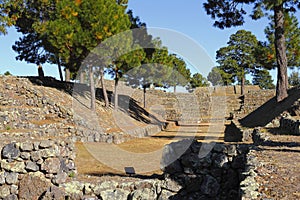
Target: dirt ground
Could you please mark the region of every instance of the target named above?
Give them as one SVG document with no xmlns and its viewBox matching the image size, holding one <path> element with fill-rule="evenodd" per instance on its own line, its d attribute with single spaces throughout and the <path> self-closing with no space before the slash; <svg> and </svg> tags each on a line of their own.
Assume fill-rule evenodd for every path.
<svg viewBox="0 0 300 200">
<path fill-rule="evenodd" d="M 125 175 L 124 166 L 131 166 L 135 168 L 137 173 L 144 175 L 161 174 L 160 163 L 162 152 L 164 145 L 186 138 L 194 138 L 200 141 L 210 142 L 215 141 L 220 142 L 224 140 L 224 124 L 203 124 L 200 126 L 173 127 L 172 129 L 166 130 L 151 136 L 152 137 L 137 138 L 118 145 L 102 143 L 82 143 L 78 142 L 76 145 L 77 149 L 76 164 L 78 167 L 79 174 L 103 176 L 104 175 L 109 175 L 114 174 Z"/>
<path fill-rule="evenodd" d="M 132 178 L 126 175 L 124 169 L 117 166 L 109 167 L 104 163 L 109 161 L 101 162 L 100 151 L 106 157 L 110 157 L 122 166 L 127 164 L 126 161 L 130 160 L 131 154 L 127 157 L 122 155 L 122 151 L 133 153 L 132 155 L 144 155 L 161 150 L 164 145 L 176 140 L 182 139 L 185 137 L 195 137 L 200 141 L 206 138 L 206 142 L 215 140 L 220 142 L 223 138 L 222 133 L 211 132 L 210 134 L 204 134 L 209 131 L 209 126 L 199 126 L 195 134 L 195 127 L 175 128 L 171 130 L 161 132 L 151 137 L 131 140 L 120 145 L 92 143 L 88 144 L 78 143 L 76 145 L 78 152 L 76 162 L 80 176 L 84 177 L 88 176 L 90 180 L 94 178 L 96 180 L 110 179 L 125 181 Z M 300 199 L 300 136 L 295 136 L 287 135 L 279 130 L 274 129 L 272 130 L 266 130 L 272 142 L 258 147 L 258 149 L 255 153 L 259 163 L 257 170 L 258 175 L 256 179 L 260 186 L 258 191 L 262 194 L 256 199 L 281 200 L 283 199 L 294 200 Z M 138 164 L 145 164 L 149 166 L 153 165 L 155 170 L 144 172 L 138 170 L 138 175 L 152 177 L 156 175 L 161 175 L 162 171 L 158 169 L 160 157 L 156 159 L 144 159 L 140 158 L 135 161 L 130 161 L 133 167 L 135 162 L 139 162 Z M 114 145 L 118 152 L 111 150 Z M 121 159 L 125 157 L 125 164 Z M 113 157 L 117 155 L 121 157 Z M 137 170 L 140 166 L 136 166 Z M 146 168 L 143 165 L 141 167 Z"/>
<path fill-rule="evenodd" d="M 257 169 L 257 173 L 258 175 L 256 179 L 260 186 L 259 191 L 262 195 L 257 199 L 268 199 L 281 200 L 285 199 L 290 200 L 296 200 L 300 199 L 300 136 L 295 136 L 287 135 L 283 133 L 279 130 L 270 130 L 268 134 L 272 142 L 258 147 L 260 149 L 256 152 L 256 156 L 260 164 L 260 165 Z"/>
</svg>

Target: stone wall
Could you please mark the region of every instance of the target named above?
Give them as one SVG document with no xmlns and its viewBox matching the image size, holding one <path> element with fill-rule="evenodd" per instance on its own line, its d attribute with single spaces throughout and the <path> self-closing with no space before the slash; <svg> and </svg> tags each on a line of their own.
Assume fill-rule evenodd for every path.
<svg viewBox="0 0 300 200">
<path fill-rule="evenodd" d="M 75 158 L 75 148 L 72 142 L 65 140 L 58 141 L 48 140 L 33 141 L 27 140 L 28 141 L 14 142 L 9 143 L 4 141 L 1 142 L 1 156 L 0 179 L 0 199 L 37 199 L 48 189 L 53 186 L 57 186 L 65 182 L 69 176 L 75 175 L 76 171 L 74 160 Z"/>
<path fill-rule="evenodd" d="M 252 140 L 252 129 L 250 129 L 242 127 L 238 120 L 232 120 L 230 124 L 226 125 L 225 131 L 224 134 L 224 141 L 227 142 L 251 142 Z"/>
<path fill-rule="evenodd" d="M 242 110 L 242 114 L 248 114 L 255 110 L 261 106 L 272 98 L 275 97 L 275 90 L 261 90 L 257 91 L 250 91 L 244 95 L 244 102 Z"/>
<path fill-rule="evenodd" d="M 99 123 L 102 129 L 95 129 L 88 122 L 84 116 L 78 116 L 79 111 L 74 110 L 73 97 L 67 93 L 72 93 L 73 87 L 73 83 L 66 83 L 58 81 L 50 77 L 45 77 L 42 82 L 36 77 L 31 77 L 25 78 L 9 76 L 0 76 L 0 129 L 2 137 L 11 138 L 31 138 L 70 137 L 73 141 L 92 142 L 103 142 L 119 144 L 135 137 L 141 137 L 154 134 L 161 131 L 162 126 L 154 123 L 150 125 L 144 124 L 144 127 L 135 126 L 130 130 L 118 130 L 118 126 L 114 122 L 114 120 L 103 120 L 99 116 Z M 107 109 L 105 114 L 112 115 L 112 109 Z M 111 132 L 107 132 L 108 127 L 119 131 Z M 124 116 L 122 120 L 131 120 L 129 116 Z M 32 83 L 38 84 L 44 86 L 37 86 Z M 83 86 L 88 89 L 86 85 Z M 58 90 L 63 90 L 63 92 Z"/>
<path fill-rule="evenodd" d="M 285 131 L 287 131 L 287 133 L 294 135 L 300 135 L 300 124 L 299 120 L 297 120 L 290 116 L 286 116 L 288 117 L 281 117 L 280 120 L 280 128 Z"/>
<path fill-rule="evenodd" d="M 256 193 L 256 186 L 251 177 L 253 174 L 253 165 L 249 162 L 252 157 L 247 155 L 250 146 L 246 145 L 206 144 L 195 141 L 188 140 L 172 143 L 165 147 L 161 166 L 164 171 L 164 176 L 142 178 L 138 176 L 124 177 L 119 180 L 109 180 L 92 182 L 84 181 L 80 181 L 73 177 L 76 172 L 74 163 L 75 155 L 73 143 L 66 141 L 40 140 L 42 141 L 32 141 L 12 142 L 1 146 L 0 191 L 0 198 L 5 199 L 100 199 L 104 200 L 119 199 L 130 199 L 134 200 L 141 199 L 153 200 L 178 199 L 237 199 L 243 197 L 253 197 Z M 186 143 L 190 144 L 182 155 L 178 155 L 178 159 L 174 162 L 170 164 L 166 164 L 171 157 L 182 150 Z M 199 157 L 199 153 L 201 148 L 208 152 Z"/>
<path fill-rule="evenodd" d="M 255 158 L 250 155 L 252 146 L 241 144 L 240 145 L 226 144 L 200 143 L 195 140 L 183 140 L 165 146 L 161 166 L 164 173 L 162 177 L 142 179 L 137 176 L 130 177 L 125 177 L 120 181 L 111 180 L 103 182 L 95 183 L 80 182 L 75 180 L 61 185 L 65 192 L 65 195 L 75 199 L 100 199 L 104 200 L 117 199 L 130 199 L 134 200 L 141 199 L 153 200 L 178 199 L 182 200 L 189 199 L 250 199 L 255 199 L 258 194 L 258 186 L 255 181 Z"/>
<path fill-rule="evenodd" d="M 147 89 L 146 94 L 146 109 L 151 111 L 161 116 L 168 121 L 178 121 L 179 123 L 184 125 L 189 124 L 197 124 L 197 122 L 205 122 L 211 120 L 206 118 L 211 115 L 212 103 L 213 99 L 212 96 L 223 96 L 227 98 L 223 100 L 223 110 L 225 107 L 225 117 L 229 117 L 231 113 L 239 111 L 243 103 L 240 97 L 240 86 L 235 85 L 233 86 L 205 87 L 196 88 L 192 93 L 180 93 L 166 92 L 161 90 Z M 119 93 L 121 94 L 128 95 L 137 103 L 142 107 L 144 106 L 144 97 L 143 90 L 139 89 L 133 89 L 121 81 L 119 84 Z M 245 94 L 261 91 L 259 87 L 250 85 L 245 87 Z M 113 91 L 114 85 L 113 81 L 106 80 L 106 86 L 108 90 Z M 256 100 L 254 101 L 251 100 L 251 103 L 256 102 L 261 102 Z M 253 96 L 251 97 L 255 98 L 258 96 Z M 254 105 L 250 105 L 251 109 Z M 248 112 L 245 109 L 244 112 Z"/>
<path fill-rule="evenodd" d="M 196 141 L 185 140 L 170 144 L 165 146 L 162 161 L 162 168 L 169 178 L 181 186 L 179 191 L 172 197 L 175 199 L 239 199 L 245 196 L 249 196 L 249 191 L 254 196 L 256 188 L 254 186 L 255 182 L 245 179 L 251 174 L 248 170 L 253 169 L 251 162 L 247 157 L 247 153 L 249 152 L 249 146 L 242 144 L 238 145 L 234 144 L 229 144 L 199 143 Z M 169 165 L 170 160 L 174 160 L 177 156 L 179 158 L 170 164 Z M 252 186 L 252 191 L 248 188 Z M 184 151 L 183 155 L 179 154 Z M 190 142 L 192 144 L 187 147 Z"/>
</svg>

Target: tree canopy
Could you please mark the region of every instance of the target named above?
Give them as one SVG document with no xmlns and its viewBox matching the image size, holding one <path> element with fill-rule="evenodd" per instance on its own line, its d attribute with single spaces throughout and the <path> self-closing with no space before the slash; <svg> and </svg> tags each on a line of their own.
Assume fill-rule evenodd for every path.
<svg viewBox="0 0 300 200">
<path fill-rule="evenodd" d="M 244 10 L 244 5 L 253 5 L 252 12 L 250 16 L 255 20 L 267 15 L 272 11 L 274 15 L 273 20 L 275 25 L 274 38 L 274 42 L 276 55 L 277 69 L 278 69 L 277 78 L 276 96 L 278 103 L 284 99 L 288 96 L 287 90 L 288 86 L 287 69 L 287 62 L 286 51 L 285 38 L 284 25 L 285 21 L 284 17 L 284 13 L 289 12 L 294 12 L 298 9 L 300 9 L 300 2 L 293 0 L 273 0 L 269 1 L 265 0 L 240 0 L 236 1 L 226 0 L 222 1 L 216 0 L 207 0 L 203 5 L 208 15 L 209 15 L 215 20 L 214 25 L 215 26 L 222 29 L 227 28 L 234 26 L 239 26 L 244 24 L 244 17 L 247 13 L 245 9 Z"/>
<path fill-rule="evenodd" d="M 255 36 L 249 31 L 244 30 L 240 30 L 231 35 L 228 42 L 228 46 L 220 48 L 217 52 L 217 56 L 216 57 L 221 69 L 226 73 L 232 75 L 232 78 L 241 83 L 241 94 L 243 94 L 245 82 L 245 76 L 254 70 L 256 66 L 255 50 L 258 42 Z"/>
<path fill-rule="evenodd" d="M 287 55 L 287 66 L 292 68 L 295 67 L 299 67 L 300 65 L 300 29 L 299 24 L 297 18 L 294 14 L 285 13 L 285 21 L 284 25 L 285 31 L 286 55 Z M 276 58 L 275 54 L 276 54 L 274 41 L 275 39 L 275 33 L 274 35 L 275 30 L 275 26 L 274 22 L 270 19 L 271 21 L 265 30 L 267 41 L 265 44 L 266 49 L 266 53 L 264 53 L 260 54 L 260 57 L 264 56 L 264 60 L 265 58 L 267 62 L 262 62 L 263 65 L 269 68 L 275 68 L 277 67 Z"/>
<path fill-rule="evenodd" d="M 209 73 L 207 77 L 207 80 L 211 82 L 213 86 L 214 86 L 221 85 L 219 86 L 231 84 L 233 82 L 231 74 L 227 74 L 225 71 L 221 70 L 219 66 L 217 67 L 213 67 Z"/>
<path fill-rule="evenodd" d="M 209 86 L 209 84 L 206 78 L 204 77 L 199 73 L 195 73 L 191 78 L 189 87 L 191 87 L 188 89 L 193 89 L 197 87 L 205 87 Z"/>
<path fill-rule="evenodd" d="M 289 79 L 289 85 L 292 86 L 299 86 L 300 84 L 300 75 L 298 71 L 294 71 L 290 74 Z"/>
<path fill-rule="evenodd" d="M 176 87 L 179 86 L 185 86 L 189 83 L 191 74 L 190 70 L 187 67 L 186 63 L 183 59 L 174 54 L 169 55 L 171 62 L 172 71 L 170 75 L 164 82 L 164 87 L 172 87 L 174 88 L 174 92 L 176 92 Z"/>
<path fill-rule="evenodd" d="M 274 89 L 275 87 L 275 85 L 273 83 L 272 77 L 267 69 L 256 69 L 253 74 L 253 77 L 252 81 L 253 85 L 257 85 L 262 89 Z"/>
</svg>

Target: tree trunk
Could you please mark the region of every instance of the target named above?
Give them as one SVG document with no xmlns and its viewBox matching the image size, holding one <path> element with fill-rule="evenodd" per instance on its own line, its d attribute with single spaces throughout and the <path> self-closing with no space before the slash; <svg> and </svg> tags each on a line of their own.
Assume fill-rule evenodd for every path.
<svg viewBox="0 0 300 200">
<path fill-rule="evenodd" d="M 69 68 L 65 68 L 65 80 L 66 82 L 70 82 L 70 72 Z"/>
<path fill-rule="evenodd" d="M 60 60 L 61 59 L 57 58 L 57 61 L 59 73 L 61 81 L 63 81 L 63 76 L 61 67 Z"/>
<path fill-rule="evenodd" d="M 285 42 L 284 29 L 284 10 L 282 2 L 280 5 L 274 5 L 274 11 L 275 31 L 275 41 L 276 57 L 278 70 L 277 75 L 277 79 L 276 96 L 277 102 L 279 102 L 285 99 L 288 95 L 287 91 L 288 87 L 287 63 L 286 50 Z"/>
<path fill-rule="evenodd" d="M 80 83 L 83 84 L 84 84 L 85 80 L 85 72 L 84 71 L 80 71 Z"/>
<path fill-rule="evenodd" d="M 94 83 L 93 68 L 92 66 L 89 66 L 89 73 L 90 85 L 91 101 L 91 110 L 94 111 L 95 111 L 96 105 L 95 107 L 96 103 L 95 90 Z"/>
<path fill-rule="evenodd" d="M 176 84 L 174 87 L 174 93 L 176 93 Z"/>
<path fill-rule="evenodd" d="M 146 86 L 143 86 L 143 92 L 144 104 L 144 108 L 146 108 Z"/>
<path fill-rule="evenodd" d="M 103 69 L 100 69 L 100 78 L 103 94 L 104 99 L 105 103 L 105 106 L 108 107 L 109 107 L 109 103 L 106 87 L 104 81 L 104 74 Z"/>
<path fill-rule="evenodd" d="M 119 76 L 118 69 L 116 69 L 115 72 L 116 76 L 115 74 L 115 81 L 114 96 L 114 109 L 117 110 L 118 108 L 118 92 L 117 88 L 118 90 L 118 86 Z"/>
<path fill-rule="evenodd" d="M 242 75 L 241 80 L 241 95 L 244 95 L 245 81 L 245 75 Z"/>
</svg>

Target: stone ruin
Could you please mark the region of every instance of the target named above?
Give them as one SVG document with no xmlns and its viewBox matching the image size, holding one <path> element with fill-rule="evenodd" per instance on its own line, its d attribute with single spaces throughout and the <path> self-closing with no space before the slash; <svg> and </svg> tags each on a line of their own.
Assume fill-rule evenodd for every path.
<svg viewBox="0 0 300 200">
<path fill-rule="evenodd" d="M 164 159 L 170 157 L 169 153 L 174 151 L 187 141 L 182 141 L 165 146 L 162 164 L 164 176 L 144 179 L 137 176 L 125 181 L 106 181 L 98 183 L 82 182 L 73 177 L 76 173 L 76 167 L 74 161 L 76 154 L 74 147 L 74 141 L 93 142 L 122 143 L 127 140 L 119 132 L 111 134 L 90 129 L 82 120 L 79 126 L 75 126 L 74 115 L 71 108 L 66 104 L 53 102 L 53 95 L 67 102 L 69 98 L 57 96 L 61 95 L 48 87 L 46 92 L 34 86 L 26 78 L 6 77 L 1 77 L 0 106 L 7 108 L 7 110 L 0 109 L 0 127 L 2 136 L 1 147 L 0 184 L 0 198 L 5 199 L 63 199 L 185 199 L 252 199 L 256 194 L 257 186 L 254 181 L 255 171 L 255 162 L 251 156 L 251 145 L 228 144 L 214 144 L 208 154 L 198 158 L 199 148 L 208 145 L 192 141 L 190 146 L 172 163 L 166 164 Z M 199 118 L 198 114 L 182 113 L 181 109 L 185 110 L 192 105 L 195 98 L 202 102 L 199 108 L 204 116 L 210 113 L 209 106 L 211 100 L 209 90 L 200 88 L 192 94 L 179 94 L 174 96 L 170 93 L 164 93 L 160 91 L 149 91 L 147 99 L 149 108 L 157 103 L 164 104 L 166 119 L 180 122 L 181 115 L 194 116 L 188 121 L 181 121 L 181 123 L 195 123 L 194 118 Z M 240 95 L 236 94 L 233 86 L 224 90 L 231 94 L 226 100 L 226 116 L 235 111 L 244 114 L 252 110 L 264 101 L 258 102 L 252 99 L 257 95 L 258 91 L 247 91 L 241 103 Z M 133 133 L 141 137 L 152 134 L 159 127 L 145 129 L 142 128 Z M 50 120 L 57 118 L 61 119 L 54 124 L 38 124 L 33 122 Z M 260 99 L 269 98 L 272 91 L 263 91 Z M 185 104 L 180 104 L 177 99 L 191 99 Z M 140 94 L 134 94 L 133 98 L 139 103 Z M 16 127 L 24 131 L 10 131 L 11 127 Z"/>
</svg>

